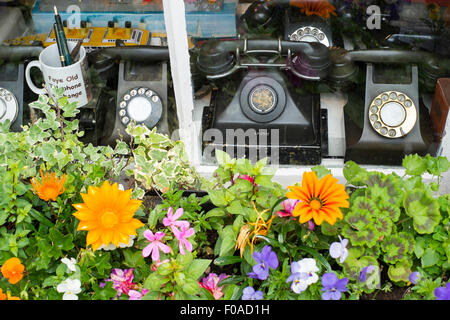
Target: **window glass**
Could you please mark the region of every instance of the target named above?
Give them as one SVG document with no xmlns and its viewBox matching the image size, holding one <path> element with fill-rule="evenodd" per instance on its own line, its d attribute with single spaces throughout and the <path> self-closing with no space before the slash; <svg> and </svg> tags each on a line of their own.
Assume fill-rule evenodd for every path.
<svg viewBox="0 0 450 320">
<path fill-rule="evenodd" d="M 38 99 L 39 93 L 46 93 L 51 86 L 62 87 L 70 102 L 76 102 L 80 111 L 77 115 L 80 131 L 84 131 L 83 142 L 101 146 L 115 146 L 118 139 L 129 143 L 132 136 L 125 130 L 130 123 L 145 125 L 150 129 L 157 127 L 157 132 L 170 135 L 178 127 L 170 73 L 169 55 L 162 0 L 140 1 L 131 0 L 91 1 L 45 0 L 24 1 L 0 1 L 0 41 L 2 45 L 0 53 L 0 83 L 4 113 L 0 121 L 12 120 L 11 130 L 20 130 L 20 125 L 39 119 L 39 110 L 30 108 L 28 104 Z M 61 62 L 59 57 L 62 49 L 58 48 L 57 37 L 60 29 L 55 29 L 57 11 L 70 55 L 78 51 L 78 54 Z"/>
<path fill-rule="evenodd" d="M 361 164 L 399 166 L 406 154 L 432 155 L 437 156 L 442 152 L 443 120 L 448 111 L 448 102 L 440 96 L 440 81 L 450 76 L 450 2 L 442 0 L 401 0 L 379 1 L 323 0 L 220 0 L 212 2 L 208 12 L 198 16 L 186 11 L 187 32 L 195 46 L 190 51 L 192 76 L 194 91 L 194 133 L 199 145 L 200 164 L 214 164 L 215 150 L 220 149 L 235 157 L 245 156 L 255 161 L 267 156 L 272 164 L 313 166 L 324 162 L 341 163 L 351 160 Z"/>
</svg>

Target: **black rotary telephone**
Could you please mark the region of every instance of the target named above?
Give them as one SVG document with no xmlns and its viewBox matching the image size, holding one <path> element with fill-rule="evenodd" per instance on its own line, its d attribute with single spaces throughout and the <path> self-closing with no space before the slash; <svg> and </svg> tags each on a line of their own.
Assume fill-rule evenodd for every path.
<svg viewBox="0 0 450 320">
<path fill-rule="evenodd" d="M 21 127 L 24 123 L 24 107 L 26 104 L 27 93 L 29 94 L 24 87 L 24 67 L 28 59 L 39 56 L 39 54 L 43 48 L 39 46 L 32 46 L 16 47 L 0 46 L 0 124 L 8 120 L 10 121 L 10 130 L 15 132 L 22 131 Z"/>
<path fill-rule="evenodd" d="M 292 7 L 289 0 L 257 0 L 251 4 L 240 18 L 241 25 L 246 32 L 269 31 L 273 31 L 271 36 L 282 36 L 283 40 L 313 42 L 319 42 L 329 47 L 334 45 L 330 21 L 317 16 L 306 16 L 300 13 L 300 9 L 296 7 Z"/>
<path fill-rule="evenodd" d="M 436 56 L 428 52 L 384 49 L 347 51 L 342 49 L 332 48 L 331 55 L 333 66 L 327 78 L 338 87 L 347 88 L 348 101 L 344 109 L 346 147 L 345 160 L 352 160 L 362 164 L 400 165 L 405 155 L 415 153 L 422 155 L 428 154 L 432 136 L 429 112 L 423 103 L 419 91 L 433 91 L 438 78 L 450 72 L 450 61 Z M 359 71 L 359 62 L 365 70 L 365 81 L 361 78 L 364 74 Z M 360 80 L 366 86 L 351 85 L 350 83 L 356 84 Z"/>
<path fill-rule="evenodd" d="M 307 81 L 317 81 L 325 77 L 329 70 L 330 60 L 328 48 L 320 43 L 298 42 L 269 39 L 242 39 L 222 41 L 212 39 L 204 43 L 200 50 L 197 61 L 197 67 L 211 82 L 221 82 L 213 92 L 210 105 L 203 110 L 202 128 L 204 135 L 211 129 L 218 130 L 226 141 L 204 141 L 203 147 L 209 150 L 229 148 L 233 148 L 233 152 L 239 154 L 239 148 L 245 149 L 245 155 L 264 149 L 279 148 L 280 163 L 296 163 L 315 164 L 321 162 L 320 101 L 318 94 L 299 94 L 292 85 L 288 76 Z M 236 137 L 229 141 L 230 134 L 241 132 Z M 248 141 L 242 140 L 242 134 L 251 136 Z M 257 134 L 258 141 L 250 140 Z"/>
<path fill-rule="evenodd" d="M 167 97 L 168 93 L 167 80 L 169 54 L 167 46 L 150 46 L 128 47 L 123 46 L 103 49 L 97 51 L 91 55 L 90 60 L 95 69 L 106 78 L 114 79 L 116 83 L 109 83 L 112 87 L 117 87 L 117 91 L 103 99 L 99 107 L 99 113 L 101 133 L 98 144 L 105 145 L 115 145 L 117 138 L 129 142 L 131 137 L 124 131 L 130 122 L 146 125 L 150 129 L 157 126 L 159 133 L 169 134 L 167 115 Z"/>
</svg>

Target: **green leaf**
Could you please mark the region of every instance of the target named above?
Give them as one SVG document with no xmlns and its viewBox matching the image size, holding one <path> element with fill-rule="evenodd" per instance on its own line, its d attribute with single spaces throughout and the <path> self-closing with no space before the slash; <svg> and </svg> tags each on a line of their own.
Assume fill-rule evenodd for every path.
<svg viewBox="0 0 450 320">
<path fill-rule="evenodd" d="M 106 281 L 104 287 L 102 288 L 96 283 L 94 283 L 92 287 L 95 293 L 92 297 L 93 300 L 109 300 L 117 296 L 117 291 L 112 287 L 114 282 L 110 281 Z"/>
<path fill-rule="evenodd" d="M 221 217 L 225 215 L 225 211 L 221 208 L 214 208 L 212 209 L 206 213 L 205 218 L 217 217 Z"/>
<path fill-rule="evenodd" d="M 407 215 L 413 218 L 413 224 L 414 228 L 418 233 L 423 234 L 429 234 L 433 232 L 434 228 L 438 225 L 441 220 L 441 217 L 439 207 L 439 202 L 431 195 L 425 190 L 421 189 L 415 189 L 411 191 L 406 193 L 404 199 L 404 203 L 405 211 Z"/>
<path fill-rule="evenodd" d="M 167 278 L 162 276 L 155 272 L 149 275 L 144 282 L 143 287 L 151 291 L 160 291 L 162 285 L 168 282 L 170 280 Z"/>
<path fill-rule="evenodd" d="M 427 161 L 423 158 L 416 154 L 412 155 L 408 155 L 404 158 L 402 163 L 403 165 L 406 169 L 405 173 L 409 175 L 414 175 L 418 176 L 422 175 L 426 170 L 427 172 Z"/>
<path fill-rule="evenodd" d="M 431 248 L 427 248 L 421 258 L 421 263 L 423 268 L 424 268 L 436 265 L 438 262 L 440 258 L 440 256 L 435 250 Z"/>
<path fill-rule="evenodd" d="M 228 203 L 225 197 L 225 190 L 212 190 L 208 192 L 208 193 L 210 200 L 214 205 L 219 207 L 222 206 L 226 206 Z"/>
<path fill-rule="evenodd" d="M 200 287 L 197 281 L 192 279 L 186 279 L 185 283 L 182 285 L 182 289 L 186 294 L 193 295 L 197 293 L 199 291 Z"/>
<path fill-rule="evenodd" d="M 409 276 L 412 272 L 411 269 L 411 264 L 408 260 L 403 260 L 394 265 L 390 265 L 388 271 L 388 275 L 391 280 L 395 282 L 400 282 L 402 281 L 407 283 L 409 280 Z"/>
<path fill-rule="evenodd" d="M 125 259 L 124 264 L 132 268 L 136 268 L 145 264 L 144 258 L 141 251 L 137 251 L 133 252 L 131 249 L 127 249 L 123 251 Z"/>
<path fill-rule="evenodd" d="M 219 257 L 215 259 L 213 263 L 216 265 L 221 266 L 223 266 L 238 263 L 242 262 L 242 258 L 241 258 L 238 256 L 222 256 L 224 257 Z"/>
<path fill-rule="evenodd" d="M 225 152 L 221 150 L 216 149 L 215 151 L 216 155 L 216 158 L 219 165 L 222 166 L 226 164 L 231 162 L 231 157 Z"/>
<path fill-rule="evenodd" d="M 442 173 L 447 172 L 450 168 L 450 162 L 446 159 L 448 158 L 440 156 L 436 157 L 433 157 L 428 154 L 427 153 L 426 158 L 432 164 L 428 166 L 428 172 L 436 176 L 440 176 Z"/>
<path fill-rule="evenodd" d="M 233 226 L 231 225 L 227 225 L 222 231 L 219 236 L 222 238 L 222 242 L 220 248 L 219 256 L 224 256 L 233 251 L 236 243 L 236 236 L 233 230 Z"/>
<path fill-rule="evenodd" d="M 191 262 L 187 269 L 187 274 L 189 274 L 189 277 L 194 279 L 198 279 L 203 274 L 210 264 L 212 260 L 206 259 L 196 259 Z"/>
<path fill-rule="evenodd" d="M 366 185 L 367 178 L 368 176 L 368 172 L 367 170 L 362 168 L 354 162 L 352 161 L 347 161 L 343 169 L 343 173 L 346 180 L 347 180 L 347 184 L 357 186 L 361 186 Z"/>
<path fill-rule="evenodd" d="M 319 179 L 320 179 L 327 175 L 327 174 L 331 174 L 331 170 L 328 169 L 322 165 L 318 165 L 316 166 L 311 168 L 311 170 L 315 172 L 318 178 Z"/>
</svg>

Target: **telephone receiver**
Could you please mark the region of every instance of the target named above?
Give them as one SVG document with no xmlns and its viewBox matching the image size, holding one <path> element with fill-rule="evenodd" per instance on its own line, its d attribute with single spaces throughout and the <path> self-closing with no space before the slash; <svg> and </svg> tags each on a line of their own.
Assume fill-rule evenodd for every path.
<svg viewBox="0 0 450 320">
<path fill-rule="evenodd" d="M 257 28 L 255 27 L 266 27 L 270 25 L 279 22 L 275 20 L 276 12 L 277 8 L 282 8 L 284 9 L 289 6 L 293 2 L 295 2 L 299 0 L 256 0 L 251 4 L 240 18 L 241 22 L 245 22 L 249 27 Z"/>
<path fill-rule="evenodd" d="M 210 39 L 201 46 L 197 60 L 197 67 L 210 80 L 218 79 L 229 76 L 241 69 L 247 69 L 253 67 L 275 68 L 288 70 L 298 77 L 308 80 L 317 81 L 325 77 L 328 73 L 331 66 L 330 54 L 328 48 L 324 45 L 320 43 L 286 41 L 279 39 L 248 39 L 226 40 L 222 41 L 214 39 Z M 276 57 L 274 59 L 263 61 L 246 60 L 243 58 L 250 55 L 259 57 L 263 56 L 272 55 Z"/>
<path fill-rule="evenodd" d="M 404 50 L 379 49 L 348 51 L 340 48 L 332 48 L 330 51 L 330 56 L 332 63 L 327 79 L 336 84 L 340 84 L 355 77 L 359 70 L 357 62 L 375 63 L 412 64 L 416 64 L 420 66 L 420 75 L 424 80 L 425 88 L 430 91 L 434 91 L 434 89 L 437 79 L 446 75 L 450 72 L 450 59 L 438 56 L 429 52 Z"/>
<path fill-rule="evenodd" d="M 168 86 L 167 81 L 169 51 L 167 46 L 110 47 L 98 50 L 89 57 L 92 66 L 100 72 L 109 76 L 114 73 L 117 80 L 117 94 L 106 105 L 100 107 L 105 115 L 101 121 L 102 133 L 100 140 L 100 145 L 115 145 L 117 139 L 121 138 L 125 141 L 130 141 L 130 136 L 124 131 L 130 122 L 144 125 L 151 129 L 158 125 L 158 132 L 168 134 L 167 105 Z"/>
<path fill-rule="evenodd" d="M 8 120 L 10 121 L 10 130 L 15 132 L 22 131 L 21 126 L 24 120 L 24 98 L 25 93 L 24 82 L 24 65 L 26 60 L 37 57 L 44 48 L 40 46 L 28 46 L 18 47 L 0 46 L 0 61 L 4 61 L 0 66 L 0 123 L 3 123 Z"/>
</svg>

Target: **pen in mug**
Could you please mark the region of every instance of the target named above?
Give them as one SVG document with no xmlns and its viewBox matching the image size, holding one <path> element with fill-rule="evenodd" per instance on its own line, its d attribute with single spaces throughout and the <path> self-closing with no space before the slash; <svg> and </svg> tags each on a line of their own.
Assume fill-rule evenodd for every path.
<svg viewBox="0 0 450 320">
<path fill-rule="evenodd" d="M 57 40 L 59 35 L 59 37 L 61 48 L 61 52 L 65 59 L 66 65 L 70 65 L 72 64 L 72 60 L 70 56 L 70 52 L 68 48 L 63 26 L 60 15 L 59 14 L 57 10 L 56 6 L 54 6 L 55 18 L 57 33 L 58 33 L 57 38 Z"/>
<path fill-rule="evenodd" d="M 61 65 L 63 67 L 67 66 L 66 65 L 65 57 L 62 50 L 59 36 L 57 30 L 57 25 L 55 22 L 53 26 L 54 27 L 54 31 L 57 45 L 60 59 Z"/>
</svg>

